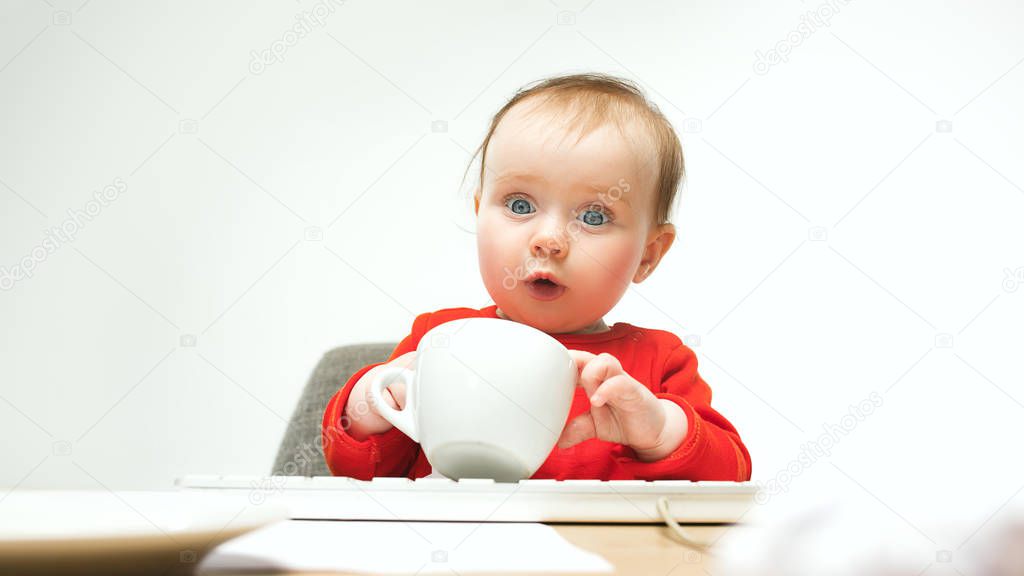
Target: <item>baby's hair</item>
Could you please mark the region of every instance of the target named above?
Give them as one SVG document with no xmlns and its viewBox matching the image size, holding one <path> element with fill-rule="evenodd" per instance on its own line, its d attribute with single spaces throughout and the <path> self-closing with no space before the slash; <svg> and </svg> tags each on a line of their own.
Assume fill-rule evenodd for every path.
<svg viewBox="0 0 1024 576">
<path fill-rule="evenodd" d="M 487 150 L 491 139 L 502 118 L 512 107 L 528 98 L 539 97 L 539 104 L 533 111 L 551 109 L 561 112 L 573 112 L 568 128 L 580 130 L 577 142 L 594 129 L 610 122 L 614 124 L 625 137 L 629 134 L 629 129 L 639 124 L 650 137 L 657 156 L 658 168 L 655 188 L 657 199 L 654 217 L 656 225 L 667 223 L 677 190 L 685 175 L 684 161 L 681 146 L 675 130 L 656 105 L 650 101 L 636 84 L 629 80 L 601 73 L 585 73 L 552 77 L 536 81 L 520 89 L 493 117 L 484 140 L 474 153 L 467 171 L 479 153 L 481 159 L 479 182 L 475 194 L 481 194 L 484 179 Z"/>
</svg>

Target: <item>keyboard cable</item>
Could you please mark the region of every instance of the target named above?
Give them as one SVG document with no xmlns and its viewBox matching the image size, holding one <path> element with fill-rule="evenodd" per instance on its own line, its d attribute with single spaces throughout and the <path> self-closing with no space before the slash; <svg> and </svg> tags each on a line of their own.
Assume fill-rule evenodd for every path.
<svg viewBox="0 0 1024 576">
<path fill-rule="evenodd" d="M 657 508 L 662 519 L 682 544 L 704 554 L 710 554 L 708 545 L 701 543 L 690 537 L 682 527 L 669 512 L 669 504 L 667 496 L 660 496 L 657 501 Z"/>
</svg>

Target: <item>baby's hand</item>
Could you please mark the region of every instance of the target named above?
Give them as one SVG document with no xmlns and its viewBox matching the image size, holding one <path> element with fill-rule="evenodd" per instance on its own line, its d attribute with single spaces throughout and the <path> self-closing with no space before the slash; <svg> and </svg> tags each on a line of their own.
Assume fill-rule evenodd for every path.
<svg viewBox="0 0 1024 576">
<path fill-rule="evenodd" d="M 402 355 L 385 364 L 376 367 L 366 372 L 363 376 L 354 386 L 344 412 L 348 419 L 348 433 L 358 440 L 363 440 L 370 434 L 376 434 L 386 432 L 394 426 L 380 415 L 378 407 L 369 393 L 370 385 L 384 368 L 394 366 L 411 369 L 415 366 L 416 350 Z M 406 391 L 404 383 L 400 380 L 396 380 L 384 389 L 384 401 L 392 408 L 396 410 L 402 410 L 405 403 Z"/>
<path fill-rule="evenodd" d="M 683 437 L 667 429 L 666 405 L 643 384 L 625 372 L 617 358 L 607 353 L 596 355 L 585 351 L 569 350 L 577 365 L 578 373 L 577 385 L 582 385 L 591 403 L 591 410 L 567 422 L 558 442 L 558 447 L 564 449 L 591 438 L 623 444 L 631 447 L 640 455 L 649 454 L 668 454 L 678 446 L 667 446 L 674 438 L 677 444 Z"/>
</svg>

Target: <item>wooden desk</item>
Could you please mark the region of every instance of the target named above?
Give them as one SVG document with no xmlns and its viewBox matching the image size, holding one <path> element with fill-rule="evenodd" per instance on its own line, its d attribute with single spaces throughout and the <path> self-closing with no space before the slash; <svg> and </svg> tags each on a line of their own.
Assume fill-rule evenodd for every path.
<svg viewBox="0 0 1024 576">
<path fill-rule="evenodd" d="M 574 545 L 601 556 L 614 566 L 616 574 L 639 574 L 655 576 L 683 576 L 694 575 L 707 576 L 706 568 L 711 564 L 708 554 L 698 553 L 678 542 L 667 526 L 644 524 L 550 524 L 563 537 Z M 732 527 L 728 525 L 711 525 L 707 526 L 684 526 L 685 531 L 696 541 L 712 544 Z M 460 576 L 479 576 L 492 573 L 460 572 Z M 513 572 L 499 572 L 493 576 L 510 576 Z M 307 576 L 319 575 L 328 573 L 301 573 Z M 218 574 L 204 571 L 203 576 Z M 232 576 L 240 576 L 239 572 L 231 572 Z"/>
<path fill-rule="evenodd" d="M 554 526 L 561 535 L 574 545 L 600 555 L 615 567 L 615 574 L 642 574 L 656 576 L 669 576 L 708 575 L 703 569 L 711 563 L 708 554 L 695 551 L 679 542 L 667 526 L 646 524 L 628 525 L 594 525 L 564 524 Z M 683 526 L 687 534 L 692 538 L 702 543 L 712 544 L 732 526 L 726 525 L 710 526 Z"/>
<path fill-rule="evenodd" d="M 226 529 L 225 517 L 239 518 L 237 504 L 249 505 L 224 496 L 199 500 L 168 492 L 124 492 L 118 495 L 97 491 L 13 491 L 4 499 L 3 518 L 12 534 L 21 526 L 40 526 L 32 519 L 45 518 L 59 519 L 71 514 L 63 528 L 54 532 L 67 537 L 13 540 L 0 547 L 0 574 L 38 574 L 48 576 L 59 574 L 161 574 L 167 575 L 193 574 L 200 565 L 201 557 L 220 542 L 246 531 L 243 527 L 233 530 Z M 571 545 L 600 557 L 614 568 L 616 574 L 639 574 L 659 576 L 705 575 L 712 557 L 696 551 L 679 541 L 672 529 L 663 524 L 591 524 L 547 523 L 549 527 Z M 168 506 L 181 511 L 187 506 L 210 508 L 216 504 L 223 507 L 207 521 L 209 529 L 178 532 L 170 528 L 176 516 L 167 514 Z M 689 539 L 712 546 L 733 525 L 688 525 L 683 527 Z M 82 531 L 92 527 L 105 529 L 120 526 L 124 534 L 114 537 L 85 537 Z M 204 569 L 202 574 L 213 576 L 216 572 Z M 91 522 L 103 514 L 104 522 Z M 500 572 L 501 576 L 507 576 L 513 572 Z M 470 576 L 461 570 L 459 576 Z"/>
</svg>

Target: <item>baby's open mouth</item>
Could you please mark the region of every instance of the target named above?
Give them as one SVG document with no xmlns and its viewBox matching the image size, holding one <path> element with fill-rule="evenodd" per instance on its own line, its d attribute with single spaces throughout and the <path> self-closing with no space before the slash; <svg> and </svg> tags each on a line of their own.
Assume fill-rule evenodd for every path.
<svg viewBox="0 0 1024 576">
<path fill-rule="evenodd" d="M 528 291 L 533 298 L 544 301 L 554 300 L 558 298 L 565 292 L 566 288 L 559 284 L 548 279 L 540 278 L 526 282 Z"/>
</svg>

